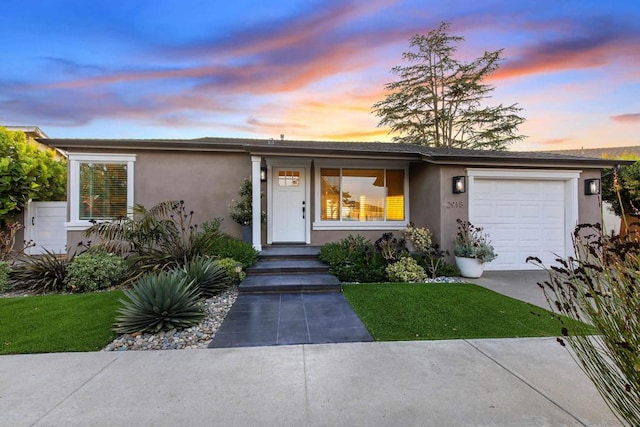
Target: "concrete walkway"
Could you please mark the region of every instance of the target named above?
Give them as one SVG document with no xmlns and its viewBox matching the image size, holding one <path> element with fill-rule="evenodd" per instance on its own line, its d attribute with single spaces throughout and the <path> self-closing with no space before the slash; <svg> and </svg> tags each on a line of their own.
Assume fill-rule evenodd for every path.
<svg viewBox="0 0 640 427">
<path fill-rule="evenodd" d="M 179 425 L 202 426 L 528 426 L 619 425 L 592 385 L 564 349 L 551 338 L 364 343 L 169 351 L 70 353 L 0 356 L 0 426 L 172 426 Z"/>
<path fill-rule="evenodd" d="M 536 283 L 549 280 L 549 274 L 544 270 L 532 270 L 530 271 L 485 271 L 482 277 L 477 279 L 468 279 L 469 282 L 482 286 L 501 294 L 539 306 L 548 310 L 549 306 L 544 295 L 543 291 Z"/>
</svg>

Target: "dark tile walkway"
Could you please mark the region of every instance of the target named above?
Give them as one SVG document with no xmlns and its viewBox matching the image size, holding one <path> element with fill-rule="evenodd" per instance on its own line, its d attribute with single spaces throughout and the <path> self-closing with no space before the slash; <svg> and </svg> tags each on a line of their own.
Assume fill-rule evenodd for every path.
<svg viewBox="0 0 640 427">
<path fill-rule="evenodd" d="M 282 293 L 280 294 L 240 294 L 214 338 L 208 347 L 213 348 L 263 346 L 297 344 L 313 344 L 351 342 L 369 342 L 373 339 L 360 320 L 340 293 Z"/>
</svg>

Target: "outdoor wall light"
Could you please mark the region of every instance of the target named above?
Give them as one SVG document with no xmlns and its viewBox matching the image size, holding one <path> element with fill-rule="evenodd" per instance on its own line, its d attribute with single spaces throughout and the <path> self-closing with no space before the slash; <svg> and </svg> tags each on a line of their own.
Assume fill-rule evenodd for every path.
<svg viewBox="0 0 640 427">
<path fill-rule="evenodd" d="M 260 170 L 260 178 L 261 182 L 266 182 L 267 180 L 267 167 L 263 166 Z"/>
<path fill-rule="evenodd" d="M 466 189 L 466 177 L 464 176 L 455 176 L 452 180 L 452 192 L 455 194 L 465 193 Z"/>
<path fill-rule="evenodd" d="M 586 180 L 585 181 L 585 195 L 599 195 L 601 190 L 601 180 L 599 179 L 588 179 Z"/>
</svg>

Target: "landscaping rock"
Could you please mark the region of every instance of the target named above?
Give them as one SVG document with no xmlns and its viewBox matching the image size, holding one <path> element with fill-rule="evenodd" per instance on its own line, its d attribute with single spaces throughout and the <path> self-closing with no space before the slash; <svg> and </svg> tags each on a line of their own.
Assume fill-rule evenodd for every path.
<svg viewBox="0 0 640 427">
<path fill-rule="evenodd" d="M 117 338 L 106 346 L 102 351 L 154 350 L 183 349 L 191 349 L 206 348 L 218 330 L 227 314 L 237 297 L 237 287 L 233 286 L 223 293 L 208 299 L 204 301 L 206 316 L 199 325 L 179 331 L 173 329 L 167 332 L 162 331 L 156 334 L 124 334 Z"/>
</svg>

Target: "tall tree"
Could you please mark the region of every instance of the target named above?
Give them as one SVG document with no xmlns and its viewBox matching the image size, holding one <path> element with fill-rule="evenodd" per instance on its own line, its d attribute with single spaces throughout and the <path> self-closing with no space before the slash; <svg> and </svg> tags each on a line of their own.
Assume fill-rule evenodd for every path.
<svg viewBox="0 0 640 427">
<path fill-rule="evenodd" d="M 395 133 L 394 141 L 436 147 L 506 150 L 509 144 L 525 138 L 517 133 L 517 127 L 525 120 L 517 114 L 522 110 L 515 104 L 508 106 L 499 105 L 491 107 L 482 104 L 495 88 L 483 81 L 499 68 L 502 50 L 487 52 L 482 56 L 470 62 L 460 61 L 454 58 L 458 43 L 465 40 L 460 36 L 448 35 L 450 24 L 443 21 L 437 29 L 431 31 L 426 35 L 415 35 L 410 40 L 410 51 L 403 53 L 402 57 L 409 65 L 395 67 L 390 71 L 400 79 L 384 86 L 390 92 L 385 99 L 373 105 L 373 112 L 381 118 L 378 127 L 390 127 L 390 133 Z"/>
<path fill-rule="evenodd" d="M 66 200 L 66 160 L 56 160 L 54 150 L 41 151 L 34 144 L 27 141 L 24 133 L 19 131 L 15 132 L 0 127 L 0 226 L 9 220 L 18 212 L 22 210 L 29 199 L 44 201 Z"/>
</svg>

